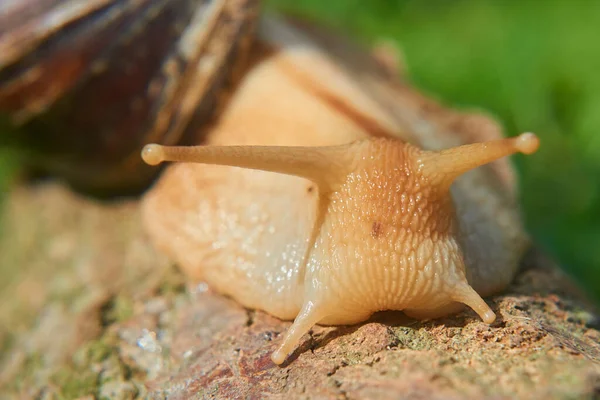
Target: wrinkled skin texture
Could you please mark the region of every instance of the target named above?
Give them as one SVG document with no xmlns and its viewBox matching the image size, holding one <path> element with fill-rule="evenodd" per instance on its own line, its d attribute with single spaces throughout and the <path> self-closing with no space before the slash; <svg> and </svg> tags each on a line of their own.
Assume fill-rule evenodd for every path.
<svg viewBox="0 0 600 400">
<path fill-rule="evenodd" d="M 454 301 L 476 303 L 483 318 L 486 307 L 466 282 L 483 296 L 502 289 L 511 281 L 527 243 L 511 193 L 502 186 L 507 175 L 502 166 L 470 172 L 452 186 L 452 198 L 445 193 L 431 202 L 424 182 L 419 182 L 418 175 L 398 174 L 398 180 L 383 179 L 395 168 L 415 168 L 402 162 L 405 150 L 402 141 L 397 154 L 387 157 L 367 151 L 360 156 L 377 158 L 380 166 L 358 169 L 350 175 L 340 191 L 325 195 L 309 180 L 274 173 L 219 166 L 184 164 L 171 166 L 143 202 L 143 218 L 154 244 L 175 259 L 193 279 L 205 281 L 216 291 L 230 295 L 246 307 L 264 310 L 282 319 L 297 319 L 297 329 L 288 334 L 286 353 L 314 323 L 343 324 L 360 322 L 379 309 L 403 309 L 410 315 L 423 318 L 436 317 L 457 309 Z M 406 113 L 396 115 L 393 109 L 404 106 L 401 89 L 379 85 L 369 80 L 354 79 L 354 72 L 342 69 L 297 30 L 270 19 L 261 26 L 262 34 L 280 41 L 265 40 L 256 59 L 210 133 L 208 143 L 220 145 L 336 145 L 374 136 L 395 137 L 433 149 L 461 143 L 458 137 L 440 140 L 421 124 L 419 112 L 408 118 Z"/>
</svg>

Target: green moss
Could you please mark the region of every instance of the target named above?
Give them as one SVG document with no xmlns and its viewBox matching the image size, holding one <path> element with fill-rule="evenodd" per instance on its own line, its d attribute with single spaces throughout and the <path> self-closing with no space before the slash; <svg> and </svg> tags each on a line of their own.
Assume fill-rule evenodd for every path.
<svg viewBox="0 0 600 400">
<path fill-rule="evenodd" d="M 103 338 L 97 340 L 93 340 L 89 342 L 85 345 L 79 350 L 79 358 L 83 361 L 80 363 L 86 365 L 88 364 L 101 362 L 110 356 L 114 351 L 114 346 L 107 338 L 103 337 Z"/>
<path fill-rule="evenodd" d="M 112 349 L 104 340 L 94 340 L 85 344 L 74 354 L 72 363 L 65 366 L 52 375 L 50 381 L 60 388 L 59 397 L 66 399 L 72 399 L 87 395 L 94 395 L 98 392 L 99 380 L 98 374 L 91 368 L 92 364 L 100 362 L 104 360 L 110 356 Z"/>
<path fill-rule="evenodd" d="M 0 346 L 0 359 L 1 361 L 4 357 L 12 347 L 15 342 L 15 335 L 12 333 L 5 333 L 3 332 L 1 337 Z"/>
<path fill-rule="evenodd" d="M 72 399 L 88 395 L 98 396 L 101 385 L 113 380 L 122 380 L 125 376 L 125 368 L 121 363 L 117 354 L 114 342 L 114 338 L 108 335 L 105 335 L 98 339 L 90 341 L 81 346 L 75 353 L 70 364 L 64 366 L 52 375 L 50 381 L 59 388 L 59 398 Z M 103 366 L 101 370 L 93 367 L 99 363 Z"/>
<path fill-rule="evenodd" d="M 167 296 L 181 293 L 185 291 L 185 279 L 182 273 L 174 266 L 173 266 L 167 270 L 165 274 L 161 280 L 161 283 L 158 289 L 158 294 L 162 296 Z"/>
<path fill-rule="evenodd" d="M 415 329 L 407 327 L 394 328 L 394 334 L 398 341 L 398 347 L 418 351 L 431 349 L 434 345 L 434 338 L 424 329 Z"/>
<path fill-rule="evenodd" d="M 347 365 L 354 365 L 362 363 L 362 362 L 364 358 L 364 354 L 359 352 L 353 351 L 351 352 L 345 352 L 344 355 L 344 360 Z"/>
<path fill-rule="evenodd" d="M 132 299 L 125 295 L 118 295 L 110 300 L 102 309 L 102 321 L 103 325 L 107 326 L 116 323 L 124 321 L 130 318 L 133 314 L 133 303 Z"/>
<path fill-rule="evenodd" d="M 98 392 L 98 375 L 89 369 L 81 368 L 65 368 L 57 373 L 51 378 L 51 382 L 60 388 L 59 397 L 61 399 L 76 399 L 83 396 L 94 395 Z"/>
<path fill-rule="evenodd" d="M 38 353 L 35 353 L 28 355 L 21 366 L 20 370 L 14 378 L 7 385 L 7 390 L 17 393 L 32 386 L 32 384 L 35 380 L 37 374 L 44 365 L 44 361 L 42 355 Z"/>
</svg>

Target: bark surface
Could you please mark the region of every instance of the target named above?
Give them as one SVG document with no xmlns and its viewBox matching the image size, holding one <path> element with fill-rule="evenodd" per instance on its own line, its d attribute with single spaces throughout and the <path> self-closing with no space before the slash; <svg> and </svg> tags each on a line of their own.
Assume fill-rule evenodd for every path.
<svg viewBox="0 0 600 400">
<path fill-rule="evenodd" d="M 5 205 L 0 248 L 1 287 L 0 332 L 2 351 L 0 370 L 1 397 L 32 398 L 205 398 L 222 399 L 245 398 L 314 398 L 333 399 L 386 398 L 460 399 L 543 398 L 547 399 L 596 398 L 600 395 L 600 324 L 593 309 L 552 261 L 532 250 L 514 284 L 502 295 L 487 300 L 499 317 L 491 327 L 485 324 L 471 311 L 436 321 L 417 322 L 397 312 L 380 313 L 364 324 L 346 327 L 316 327 L 284 366 L 274 366 L 269 357 L 289 324 L 263 313 L 244 309 L 231 300 L 212 292 L 203 284 L 191 286 L 171 263 L 152 249 L 141 228 L 137 202 L 125 200 L 105 204 L 77 195 L 58 183 L 49 182 L 14 188 Z"/>
</svg>

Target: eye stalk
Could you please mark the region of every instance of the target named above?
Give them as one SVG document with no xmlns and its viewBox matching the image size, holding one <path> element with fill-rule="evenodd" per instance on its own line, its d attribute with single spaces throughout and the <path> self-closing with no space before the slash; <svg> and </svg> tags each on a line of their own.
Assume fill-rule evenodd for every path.
<svg viewBox="0 0 600 400">
<path fill-rule="evenodd" d="M 144 161 L 150 165 L 157 165 L 166 161 L 188 162 L 223 165 L 269 171 L 304 177 L 320 184 L 322 190 L 329 190 L 338 183 L 352 170 L 359 152 L 368 139 L 343 145 L 322 147 L 267 146 L 164 146 L 156 144 L 149 144 L 144 147 L 141 154 Z M 416 161 L 420 172 L 431 181 L 443 187 L 450 186 L 457 177 L 470 170 L 514 153 L 532 154 L 538 150 L 540 140 L 534 133 L 524 133 L 516 137 L 481 143 L 469 144 L 439 151 L 420 151 Z"/>
<path fill-rule="evenodd" d="M 539 138 L 533 133 L 527 132 L 516 137 L 481 143 L 469 144 L 439 151 L 423 151 L 418 158 L 419 171 L 431 181 L 436 183 L 441 186 L 450 186 L 454 180 L 465 172 L 499 159 L 519 152 L 525 154 L 532 154 L 536 152 L 539 147 Z"/>
<path fill-rule="evenodd" d="M 522 134 L 515 138 L 515 146 L 518 150 L 520 152 L 524 154 L 529 155 L 534 153 L 538 150 L 540 143 L 539 139 L 535 133 L 527 132 Z"/>
<path fill-rule="evenodd" d="M 156 144 L 149 144 L 144 147 L 141 154 L 144 161 L 150 165 L 157 165 L 165 161 L 186 162 L 220 165 L 268 171 L 303 177 L 316 182 L 324 192 L 330 191 L 351 172 L 355 163 L 355 149 L 369 140 L 334 146 L 313 147 L 279 146 L 164 146 Z"/>
<path fill-rule="evenodd" d="M 333 190 L 353 169 L 363 144 L 368 144 L 372 139 L 365 140 L 337 146 L 313 147 L 271 146 L 165 146 L 157 144 L 147 144 L 140 153 L 143 159 L 148 165 L 157 165 L 165 161 L 187 162 L 222 165 L 268 171 L 303 177 L 311 180 L 319 184 L 321 191 L 326 192 Z M 514 153 L 532 154 L 539 148 L 539 139 L 534 133 L 524 133 L 516 137 L 481 143 L 469 144 L 439 151 L 418 151 L 416 163 L 420 172 L 433 184 L 445 191 L 457 177 L 470 170 Z M 398 141 L 389 141 L 393 145 L 398 145 Z"/>
<path fill-rule="evenodd" d="M 143 149 L 141 155 L 144 162 L 151 166 L 155 166 L 165 161 L 165 157 L 163 149 L 165 147 L 157 144 L 147 144 Z"/>
</svg>

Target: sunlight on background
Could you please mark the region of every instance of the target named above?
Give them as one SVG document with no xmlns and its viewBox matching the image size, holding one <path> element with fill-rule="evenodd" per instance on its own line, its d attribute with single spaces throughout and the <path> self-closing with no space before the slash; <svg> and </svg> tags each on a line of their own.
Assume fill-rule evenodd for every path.
<svg viewBox="0 0 600 400">
<path fill-rule="evenodd" d="M 578 279 L 600 300 L 600 132 L 600 6 L 600 2 L 582 0 L 463 1 L 333 0 L 269 0 L 269 6 L 321 22 L 368 44 L 380 39 L 392 39 L 404 53 L 409 78 L 426 93 L 456 107 L 485 109 L 498 117 L 509 135 L 525 131 L 534 131 L 542 137 L 542 146 L 538 154 L 526 159 L 515 157 L 521 176 L 521 190 L 528 227 L 545 249 L 558 257 L 565 269 Z"/>
</svg>

